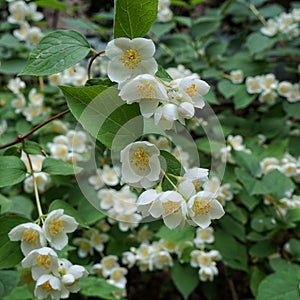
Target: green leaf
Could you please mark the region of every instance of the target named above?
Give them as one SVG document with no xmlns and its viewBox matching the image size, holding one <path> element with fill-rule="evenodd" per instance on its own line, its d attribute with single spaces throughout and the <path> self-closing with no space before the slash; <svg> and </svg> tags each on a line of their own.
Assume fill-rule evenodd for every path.
<svg viewBox="0 0 300 300">
<path fill-rule="evenodd" d="M 235 221 L 230 215 L 226 215 L 226 213 L 219 222 L 222 227 L 226 232 L 239 239 L 240 241 L 245 242 L 245 227 L 239 222 Z"/>
<path fill-rule="evenodd" d="M 283 104 L 283 108 L 286 113 L 288 117 L 291 117 L 295 118 L 299 120 L 300 118 L 300 103 L 290 103 L 286 101 L 284 101 Z"/>
<path fill-rule="evenodd" d="M 258 292 L 256 300 L 297 300 L 300 298 L 299 287 L 299 275 L 288 272 L 277 272 L 268 276 L 262 281 L 258 289 Z"/>
<path fill-rule="evenodd" d="M 281 258 L 274 258 L 269 260 L 271 267 L 276 273 L 279 272 L 287 272 L 292 273 L 298 276 L 299 278 L 300 274 L 300 266 L 295 264 L 293 264 Z"/>
<path fill-rule="evenodd" d="M 142 135 L 143 131 L 143 119 L 140 114 L 139 108 L 137 102 L 131 105 L 125 104 L 123 100 L 118 96 L 119 90 L 115 87 L 108 88 L 101 86 L 92 86 L 80 88 L 61 86 L 61 88 L 67 100 L 68 105 L 72 113 L 78 121 L 82 124 L 84 128 L 102 143 L 114 150 L 120 150 L 130 143 L 134 141 Z"/>
<path fill-rule="evenodd" d="M 172 22 L 168 22 L 166 23 L 154 23 L 151 28 L 150 30 L 155 36 L 159 37 L 169 32 L 174 28 L 176 27 L 176 23 Z"/>
<path fill-rule="evenodd" d="M 58 10 L 66 11 L 67 9 L 67 5 L 60 1 L 54 0 L 37 0 L 39 1 L 35 1 L 35 3 L 38 7 L 49 8 L 55 9 Z"/>
<path fill-rule="evenodd" d="M 227 80 L 220 80 L 218 84 L 218 88 L 220 92 L 225 98 L 226 99 L 228 99 L 232 97 L 237 93 L 243 88 L 243 86 L 234 84 L 231 81 Z"/>
<path fill-rule="evenodd" d="M 295 208 L 291 209 L 291 208 L 287 210 L 286 216 L 286 220 L 292 222 L 296 222 L 300 221 L 300 208 Z"/>
<path fill-rule="evenodd" d="M 116 298 L 111 293 L 116 292 L 120 290 L 120 289 L 108 283 L 106 279 L 98 278 L 90 276 L 89 277 L 81 278 L 79 282 L 80 286 L 80 292 L 83 296 L 100 298 L 101 299 L 113 300 Z"/>
<path fill-rule="evenodd" d="M 26 285 L 18 286 L 11 291 L 7 296 L 2 299 L 4 300 L 32 300 L 32 294 L 29 290 L 27 285 L 25 284 Z"/>
<path fill-rule="evenodd" d="M 201 17 L 193 22 L 193 24 L 191 28 L 191 33 L 193 37 L 199 39 L 208 35 L 215 31 L 220 25 L 221 24 L 219 19 L 215 17 Z"/>
<path fill-rule="evenodd" d="M 8 216 L 1 216 L 0 219 L 0 269 L 9 268 L 16 266 L 23 258 L 23 254 L 22 253 L 18 242 L 11 242 L 9 239 L 8 234 L 11 229 L 22 223 L 30 222 L 30 220 L 17 216 L 12 215 Z"/>
<path fill-rule="evenodd" d="M 266 274 L 261 270 L 257 267 L 255 266 L 250 269 L 250 280 L 249 285 L 252 293 L 255 297 L 257 296 L 258 288 L 260 283 L 266 276 Z"/>
<path fill-rule="evenodd" d="M 18 73 L 24 68 L 25 64 L 25 60 L 24 59 L 12 58 L 14 59 L 10 59 L 2 60 L 1 63 L 0 68 L 0 72 L 1 74 L 5 74 L 14 75 Z"/>
<path fill-rule="evenodd" d="M 23 148 L 22 148 L 25 153 L 32 154 L 40 154 L 41 156 L 42 152 L 42 148 L 38 143 L 31 141 L 25 141 Z"/>
<path fill-rule="evenodd" d="M 200 282 L 199 281 L 198 270 L 194 268 L 193 268 L 189 265 L 183 265 L 176 261 L 173 266 L 171 271 L 172 279 L 176 287 L 179 291 L 183 297 L 184 299 L 188 299 L 189 296 L 195 289 Z"/>
<path fill-rule="evenodd" d="M 125 37 L 132 39 L 145 36 L 156 19 L 157 12 L 158 6 L 158 0 L 116 0 L 115 3 L 114 33 L 114 38 Z"/>
<path fill-rule="evenodd" d="M 254 176 L 258 175 L 258 174 L 260 171 L 260 166 L 259 161 L 255 155 L 246 153 L 242 151 L 237 151 L 233 150 L 232 153 L 232 155 L 234 159 L 238 165 L 244 168 L 248 171 Z"/>
<path fill-rule="evenodd" d="M 269 241 L 261 241 L 252 246 L 249 250 L 249 254 L 254 257 L 258 258 L 262 258 L 267 257 L 272 254 L 277 253 L 278 250 L 276 246 Z"/>
<path fill-rule="evenodd" d="M 52 175 L 71 175 L 79 173 L 79 172 L 83 169 L 79 167 L 72 164 L 70 164 L 61 160 L 50 158 L 46 158 L 43 162 L 42 167 L 42 171 L 48 173 Z"/>
<path fill-rule="evenodd" d="M 255 99 L 256 99 L 257 95 L 252 95 L 248 94 L 244 86 L 243 85 L 239 85 L 244 88 L 242 88 L 237 91 L 234 96 L 234 103 L 235 109 L 243 109 L 250 105 Z"/>
<path fill-rule="evenodd" d="M 6 270 L 8 271 L 0 271 L 0 299 L 2 299 L 12 291 L 16 286 L 18 282 L 19 278 L 19 273 L 16 271 Z"/>
<path fill-rule="evenodd" d="M 246 44 L 249 50 L 252 55 L 263 51 L 270 48 L 277 42 L 277 38 L 272 38 L 265 36 L 258 32 L 253 32 L 255 33 L 250 34 L 247 39 Z"/>
<path fill-rule="evenodd" d="M 90 45 L 84 36 L 80 33 L 73 30 L 57 30 L 42 38 L 36 48 L 30 53 L 29 58 L 24 68 L 19 75 L 26 75 L 43 76 L 58 73 L 76 64 L 86 57 L 90 50 Z"/>
<path fill-rule="evenodd" d="M 171 81 L 172 79 L 172 78 L 166 70 L 160 65 L 158 65 L 158 70 L 155 75 L 160 78 L 167 81 Z"/>
<path fill-rule="evenodd" d="M 28 198 L 24 196 L 21 195 L 11 196 L 7 198 L 0 194 L 0 206 L 1 214 L 7 213 L 11 213 L 23 216 L 30 219 L 34 207 L 32 201 Z"/>
<path fill-rule="evenodd" d="M 22 160 L 19 158 L 15 156 L 3 156 L 5 157 L 0 157 L 0 187 L 8 186 L 16 184 L 24 180 L 26 176 L 26 167 Z"/>
<path fill-rule="evenodd" d="M 223 230 L 217 229 L 215 233 L 215 240 L 214 249 L 218 250 L 221 253 L 223 262 L 230 267 L 237 270 L 247 271 L 248 267 L 247 265 L 248 259 L 247 251 L 245 245 L 239 242 L 231 235 Z"/>
<path fill-rule="evenodd" d="M 85 222 L 85 221 L 78 211 L 72 206 L 66 202 L 61 200 L 55 200 L 53 201 L 52 201 L 49 208 L 49 212 L 55 210 L 59 209 L 63 209 L 64 210 L 64 214 L 69 215 L 75 218 L 76 221 L 83 227 L 87 227 L 87 225 Z"/>
<path fill-rule="evenodd" d="M 177 245 L 179 245 L 189 241 L 192 241 L 194 237 L 195 233 L 195 228 L 191 227 L 186 227 L 182 229 L 171 230 L 166 227 L 167 226 L 162 226 L 159 230 L 155 235 L 157 237 L 165 240 Z"/>
</svg>

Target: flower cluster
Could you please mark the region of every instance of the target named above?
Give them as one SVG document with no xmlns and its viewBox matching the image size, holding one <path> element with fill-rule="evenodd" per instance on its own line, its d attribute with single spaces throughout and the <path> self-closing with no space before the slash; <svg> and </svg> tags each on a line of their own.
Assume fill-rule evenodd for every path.
<svg viewBox="0 0 300 300">
<path fill-rule="evenodd" d="M 286 35 L 290 40 L 299 36 L 300 11 L 300 9 L 299 8 L 295 8 L 289 13 L 282 12 L 278 17 L 268 19 L 265 25 L 261 28 L 260 32 L 265 35 L 271 37 L 275 36 L 278 33 L 282 33 Z"/>
<path fill-rule="evenodd" d="M 17 114 L 21 113 L 25 117 L 27 121 L 32 122 L 34 119 L 36 117 L 47 114 L 49 112 L 49 108 L 46 107 L 44 103 L 44 96 L 40 93 L 34 88 L 31 89 L 26 97 L 23 92 L 22 92 L 26 85 L 24 81 L 19 78 L 10 79 L 7 87 L 14 93 L 15 97 L 12 101 L 11 104 Z"/>
<path fill-rule="evenodd" d="M 172 20 L 173 14 L 172 10 L 170 9 L 171 1 L 169 0 L 159 0 L 158 2 L 158 6 L 157 21 L 163 23 L 168 22 Z"/>
<path fill-rule="evenodd" d="M 7 19 L 9 23 L 18 25 L 20 27 L 12 32 L 14 36 L 21 41 L 25 41 L 28 47 L 32 48 L 39 42 L 43 35 L 40 28 L 35 26 L 31 26 L 29 22 L 32 21 L 39 21 L 43 19 L 43 14 L 37 11 L 37 6 L 35 3 L 31 3 L 27 4 L 26 2 L 20 0 L 18 1 L 14 1 L 9 3 L 8 8 L 10 14 Z"/>
<path fill-rule="evenodd" d="M 234 136 L 230 135 L 227 137 L 227 141 L 228 145 L 220 149 L 220 157 L 222 162 L 227 162 L 227 161 L 234 164 L 235 162 L 231 154 L 232 149 L 233 150 L 238 151 L 242 151 L 246 153 L 251 154 L 251 150 L 245 147 L 245 145 L 243 145 L 243 137 L 239 135 Z"/>
<path fill-rule="evenodd" d="M 53 86 L 63 85 L 70 84 L 68 85 L 79 86 L 83 86 L 85 83 L 87 79 L 87 73 L 86 69 L 78 64 L 74 66 L 67 69 L 60 73 L 53 74 L 49 76 L 48 75 L 49 84 Z"/>
<path fill-rule="evenodd" d="M 265 103 L 269 105 L 275 104 L 277 96 L 283 96 L 288 101 L 292 103 L 300 101 L 300 88 L 298 83 L 293 84 L 287 81 L 283 81 L 279 82 L 276 78 L 274 74 L 270 73 L 265 75 L 258 75 L 254 77 L 247 77 L 246 82 L 246 89 L 249 94 L 260 94 L 258 99 L 261 103 Z"/>
<path fill-rule="evenodd" d="M 120 266 L 118 262 L 118 257 L 114 255 L 109 255 L 104 257 L 103 257 L 99 263 L 93 265 L 91 270 L 91 274 L 96 274 L 98 277 L 106 279 L 108 283 L 115 286 L 121 290 L 113 293 L 116 298 L 125 297 L 126 295 L 126 286 L 127 280 L 125 276 L 128 272 L 126 268 Z"/>
<path fill-rule="evenodd" d="M 47 144 L 50 152 L 50 156 L 56 159 L 59 159 L 67 162 L 72 163 L 76 161 L 82 161 L 87 149 L 87 136 L 85 132 L 72 130 L 67 130 L 64 134 L 56 136 L 53 140 L 53 142 Z"/>
<path fill-rule="evenodd" d="M 88 274 L 84 267 L 78 265 L 74 265 L 69 261 L 65 259 L 60 259 L 57 254 L 52 248 L 58 250 L 62 250 L 68 243 L 68 238 L 67 233 L 74 232 L 77 228 L 78 224 L 74 218 L 64 214 L 62 208 L 49 213 L 45 219 L 42 227 L 34 223 L 23 223 L 13 228 L 8 234 L 11 241 L 21 241 L 21 249 L 25 257 L 22 261 L 23 268 L 31 268 L 31 273 L 35 283 L 34 295 L 39 299 L 44 299 L 49 296 L 53 299 L 68 298 L 70 293 L 75 293 L 79 291 L 79 287 L 78 280 Z M 47 247 L 47 242 L 49 243 L 50 247 Z"/>
<path fill-rule="evenodd" d="M 125 38 L 118 38 L 108 43 L 105 53 L 110 60 L 108 66 L 108 77 L 113 81 L 118 83 L 119 95 L 128 105 L 135 102 L 139 103 L 141 114 L 146 118 L 154 117 L 155 123 L 165 129 L 171 129 L 175 121 L 178 120 L 184 124 L 185 119 L 191 119 L 195 113 L 195 108 L 203 108 L 205 104 L 203 96 L 207 94 L 209 90 L 209 85 L 198 77 L 193 75 L 180 79 L 173 80 L 168 82 L 156 77 L 155 74 L 158 69 L 157 63 L 153 57 L 155 50 L 154 43 L 150 40 L 142 38 L 136 38 L 132 40 Z"/>
<path fill-rule="evenodd" d="M 260 175 L 266 174 L 274 170 L 278 170 L 280 172 L 293 179 L 297 182 L 300 182 L 300 160 L 294 157 L 288 153 L 286 153 L 281 160 L 274 157 L 266 157 L 260 162 L 260 166 L 261 170 Z"/>
</svg>

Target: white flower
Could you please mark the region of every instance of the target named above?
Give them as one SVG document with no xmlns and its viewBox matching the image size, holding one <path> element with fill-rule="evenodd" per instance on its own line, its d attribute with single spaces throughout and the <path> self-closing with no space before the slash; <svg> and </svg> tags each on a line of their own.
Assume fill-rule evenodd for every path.
<svg viewBox="0 0 300 300">
<path fill-rule="evenodd" d="M 40 276 L 37 280 L 34 292 L 34 294 L 37 299 L 45 299 L 49 297 L 50 295 L 51 299 L 59 300 L 61 297 L 61 291 L 62 285 L 59 278 L 49 274 L 45 274 L 45 275 Z"/>
<path fill-rule="evenodd" d="M 46 247 L 45 247 L 33 250 L 27 254 L 27 255 L 22 261 L 22 266 L 25 268 L 31 267 L 32 275 L 32 279 L 37 280 L 41 275 L 53 273 L 54 275 L 58 275 L 58 258 L 56 252 L 50 248 Z"/>
<path fill-rule="evenodd" d="M 43 192 L 46 190 L 49 184 L 50 180 L 49 174 L 48 174 L 44 172 L 39 172 L 34 174 L 35 179 L 37 184 L 38 190 L 38 191 Z M 25 192 L 30 193 L 31 193 L 34 191 L 34 187 L 33 180 L 32 176 L 28 176 L 24 181 L 24 188 Z"/>
<path fill-rule="evenodd" d="M 42 105 L 44 98 L 45 97 L 41 94 L 36 92 L 38 91 L 34 88 L 33 87 L 30 91 L 28 96 L 29 100 L 33 105 L 38 106 Z"/>
<path fill-rule="evenodd" d="M 120 267 L 115 267 L 111 272 L 109 279 L 107 280 L 108 282 L 109 283 L 119 288 L 125 288 L 127 281 L 126 277 L 125 276 L 128 272 L 126 268 Z"/>
<path fill-rule="evenodd" d="M 23 223 L 13 228 L 8 234 L 11 241 L 21 241 L 21 249 L 23 253 L 25 256 L 32 250 L 40 248 L 46 246 L 46 239 L 42 230 L 40 226 L 36 224 L 32 223 Z"/>
<path fill-rule="evenodd" d="M 205 95 L 209 92 L 210 86 L 204 81 L 192 75 L 193 76 L 184 77 L 186 78 L 175 80 L 178 84 L 179 90 L 179 92 L 183 94 L 184 99 L 188 99 L 186 100 L 190 102 L 196 107 L 199 108 L 203 108 L 205 105 L 203 97 Z"/>
<path fill-rule="evenodd" d="M 114 255 L 109 255 L 102 258 L 101 263 L 103 276 L 106 277 L 107 277 L 112 274 L 113 270 L 118 267 L 119 267 L 118 261 L 118 257 Z"/>
<path fill-rule="evenodd" d="M 35 47 L 39 42 L 43 36 L 43 34 L 40 28 L 38 27 L 31 27 L 30 29 L 29 27 L 26 37 L 26 41 L 31 48 Z"/>
<path fill-rule="evenodd" d="M 215 199 L 213 194 L 205 191 L 200 191 L 188 201 L 188 212 L 192 221 L 194 221 L 190 223 L 193 224 L 194 223 L 202 228 L 205 228 L 209 226 L 211 222 L 211 219 L 219 219 L 224 215 L 224 211 L 222 205 Z"/>
<path fill-rule="evenodd" d="M 55 73 L 57 74 L 53 74 L 49 76 L 48 75 L 49 84 L 53 86 L 57 86 L 61 84 L 62 84 L 62 74 L 60 73 Z"/>
<path fill-rule="evenodd" d="M 122 165 L 121 168 L 122 180 L 127 183 L 133 186 L 138 187 L 148 188 L 155 184 L 159 178 L 160 172 L 160 163 L 159 158 L 160 152 L 158 148 L 154 145 L 148 142 L 134 142 L 125 147 L 121 152 L 121 161 Z"/>
<path fill-rule="evenodd" d="M 69 149 L 68 146 L 63 144 L 49 143 L 48 145 L 51 155 L 51 157 L 58 159 L 64 160 L 64 161 L 66 160 L 69 153 Z"/>
<path fill-rule="evenodd" d="M 164 129 L 171 129 L 173 126 L 174 121 L 178 119 L 179 118 L 178 111 L 178 106 L 172 103 L 168 103 L 168 104 L 160 106 L 157 108 L 154 114 L 154 118 L 155 124 L 160 126 Z"/>
<path fill-rule="evenodd" d="M 0 136 L 4 134 L 7 129 L 7 121 L 6 120 L 2 120 L 0 123 Z"/>
<path fill-rule="evenodd" d="M 269 90 L 276 89 L 278 85 L 278 80 L 276 79 L 274 74 L 270 73 L 271 74 L 268 74 L 260 76 L 260 84 L 263 91 Z"/>
<path fill-rule="evenodd" d="M 294 21 L 299 22 L 300 22 L 300 8 L 294 8 L 291 13 L 292 13 L 292 14 Z"/>
<path fill-rule="evenodd" d="M 200 268 L 198 273 L 199 275 L 199 279 L 204 282 L 207 281 L 213 281 L 215 275 L 218 275 L 218 271 L 217 267 L 212 265 L 213 266 L 206 267 L 202 267 Z"/>
<path fill-rule="evenodd" d="M 277 22 L 272 19 L 270 19 L 266 22 L 268 23 L 263 27 L 262 27 L 260 31 L 261 31 L 261 33 L 267 36 L 272 37 L 277 34 L 278 28 Z"/>
<path fill-rule="evenodd" d="M 162 193 L 157 201 L 153 202 L 149 210 L 150 214 L 155 218 L 162 216 L 164 222 L 167 227 L 171 229 L 184 225 L 187 210 L 186 207 L 186 203 L 182 196 L 178 192 L 174 191 L 168 191 Z"/>
<path fill-rule="evenodd" d="M 262 92 L 262 88 L 260 82 L 261 77 L 260 76 L 257 76 L 253 77 L 247 77 L 246 82 L 246 88 L 248 93 L 250 94 L 254 94 Z"/>
<path fill-rule="evenodd" d="M 186 69 L 184 65 L 180 64 L 176 66 L 178 67 L 171 67 L 166 69 L 166 70 L 169 74 L 174 80 L 177 79 L 181 79 L 191 75 L 196 76 L 198 78 L 199 78 L 198 74 L 194 73 L 192 75 L 192 71 L 188 69 Z"/>
<path fill-rule="evenodd" d="M 242 70 L 235 70 L 231 71 L 229 75 L 232 82 L 232 83 L 237 84 L 242 83 L 244 78 L 244 75 Z"/>
<path fill-rule="evenodd" d="M 31 103 L 28 106 L 23 109 L 22 113 L 25 117 L 27 121 L 31 122 L 33 119 L 41 114 L 41 108 L 40 106 L 36 106 Z"/>
<path fill-rule="evenodd" d="M 97 194 L 97 196 L 100 200 L 100 208 L 105 210 L 109 209 L 113 206 L 117 196 L 117 191 L 113 189 L 100 189 Z"/>
<path fill-rule="evenodd" d="M 24 23 L 20 24 L 20 28 L 18 29 L 13 30 L 13 35 L 18 39 L 21 41 L 25 41 L 26 39 L 27 33 L 28 35 L 28 31 L 30 27 L 30 25 L 26 22 L 22 22 Z"/>
<path fill-rule="evenodd" d="M 71 149 L 76 152 L 81 153 L 85 152 L 86 150 L 86 144 L 85 146 L 86 139 L 86 135 L 83 131 L 79 131 L 71 130 L 67 133 L 66 137 L 67 136 L 69 143 L 68 142 L 69 149 Z"/>
<path fill-rule="evenodd" d="M 102 179 L 105 184 L 111 186 L 116 186 L 118 183 L 119 185 L 119 176 L 120 172 L 119 168 L 115 167 L 111 168 L 110 166 L 106 165 L 104 165 L 102 175 Z"/>
<path fill-rule="evenodd" d="M 290 92 L 287 97 L 287 100 L 292 103 L 295 102 L 296 102 L 300 101 L 300 89 L 299 84 L 293 84 L 290 90 Z"/>
<path fill-rule="evenodd" d="M 147 74 L 154 75 L 157 70 L 157 64 L 153 56 L 155 51 L 155 47 L 153 41 L 148 39 L 142 38 L 128 39 L 130 38 L 118 38 L 109 42 L 105 51 L 105 53 L 110 60 L 108 66 L 108 77 L 113 81 L 119 83 L 141 74 Z"/>
<path fill-rule="evenodd" d="M 25 107 L 26 103 L 26 102 L 25 98 L 23 94 L 18 94 L 17 97 L 12 100 L 11 105 L 15 110 L 16 113 L 19 113 L 23 111 Z"/>
<path fill-rule="evenodd" d="M 173 16 L 173 12 L 168 8 L 164 8 L 166 9 L 160 10 L 158 12 L 157 17 L 157 21 L 159 22 L 163 22 L 163 23 L 171 21 Z"/>
<path fill-rule="evenodd" d="M 11 90 L 14 94 L 18 95 L 20 94 L 20 90 L 24 89 L 26 86 L 25 82 L 23 81 L 18 77 L 16 78 L 10 79 L 7 86 L 9 90 Z"/>
<path fill-rule="evenodd" d="M 158 106 L 159 102 L 166 101 L 168 97 L 166 90 L 163 84 L 160 83 L 154 76 L 147 74 L 142 74 L 125 83 L 125 84 L 121 89 L 119 95 L 123 100 L 130 104 L 134 102 L 138 102 L 141 110 L 141 112 L 144 117 L 148 117 L 152 116 L 155 111 L 156 107 Z"/>
<path fill-rule="evenodd" d="M 137 211 L 141 212 L 143 217 L 145 217 L 149 215 L 150 214 L 149 210 L 153 202 L 157 200 L 160 196 L 160 195 L 157 191 L 153 189 L 151 189 L 144 191 L 138 198 L 137 202 L 138 208 L 137 206 Z"/>
<path fill-rule="evenodd" d="M 98 190 L 104 186 L 104 182 L 102 176 L 102 169 L 97 169 L 96 172 L 98 174 L 90 176 L 88 179 L 89 184 L 93 185 L 95 190 Z"/>
<path fill-rule="evenodd" d="M 58 250 L 62 249 L 68 244 L 68 240 L 67 233 L 73 232 L 77 229 L 78 224 L 74 218 L 70 216 L 64 214 L 64 209 L 59 209 L 53 211 L 49 213 L 44 222 L 43 227 L 46 237 L 49 242 L 51 246 Z"/>
<path fill-rule="evenodd" d="M 215 239 L 213 234 L 214 230 L 213 227 L 209 227 L 205 228 L 197 228 L 196 232 L 196 236 L 194 240 L 193 240 L 196 247 L 198 248 L 202 248 L 205 244 L 209 244 L 213 243 Z"/>
<path fill-rule="evenodd" d="M 16 24 L 22 24 L 25 20 L 26 16 L 28 12 L 28 5 L 23 1 L 16 1 L 9 4 L 9 11 L 11 15 L 7 18 L 7 20 L 9 23 Z"/>
<path fill-rule="evenodd" d="M 136 262 L 136 258 L 134 254 L 133 253 L 129 251 L 126 251 L 122 253 L 122 262 L 123 264 L 128 266 L 128 268 L 132 268 L 130 267 L 134 266 L 135 262 Z"/>
<path fill-rule="evenodd" d="M 276 92 L 275 92 L 271 90 L 265 90 L 259 95 L 259 99 L 258 100 L 262 103 L 267 103 L 265 104 L 271 105 L 275 104 L 277 95 Z"/>
<path fill-rule="evenodd" d="M 70 292 L 72 293 L 76 293 L 80 290 L 79 283 L 79 279 L 87 276 L 89 274 L 88 273 L 84 267 L 79 265 L 72 265 L 72 263 L 66 259 L 59 259 L 59 273 L 61 276 L 62 289 L 62 293 L 61 298 L 65 298 L 69 297 Z"/>
<path fill-rule="evenodd" d="M 30 157 L 32 168 L 34 172 L 40 172 L 42 169 L 42 164 L 45 157 L 41 155 L 32 155 L 31 153 Z M 24 163 L 27 169 L 27 172 L 30 173 L 31 173 L 31 170 L 27 156 L 24 151 L 23 153 L 22 151 L 21 159 Z"/>
<path fill-rule="evenodd" d="M 29 3 L 28 6 L 28 8 L 26 17 L 31 20 L 34 21 L 38 21 L 42 20 L 44 16 L 43 15 L 42 13 L 37 11 L 37 5 L 34 3 Z"/>
<path fill-rule="evenodd" d="M 230 144 L 234 150 L 238 151 L 242 151 L 245 150 L 245 146 L 241 143 L 243 143 L 243 137 L 239 135 L 234 136 L 230 135 L 227 138 L 227 140 Z"/>
<path fill-rule="evenodd" d="M 290 93 L 291 87 L 292 89 L 292 84 L 290 82 L 286 81 L 283 81 L 279 83 L 277 87 L 277 91 L 279 94 L 279 95 L 287 97 Z"/>
<path fill-rule="evenodd" d="M 90 239 L 82 238 L 74 238 L 73 240 L 73 244 L 77 246 L 78 246 L 78 248 L 77 253 L 80 258 L 84 258 L 88 256 L 88 255 L 92 255 L 94 254 L 93 245 Z"/>
<path fill-rule="evenodd" d="M 106 234 L 97 232 L 93 232 L 90 238 L 92 245 L 98 252 L 102 252 L 104 248 L 104 243 L 105 243 L 109 240 L 109 236 Z"/>
<path fill-rule="evenodd" d="M 168 251 L 160 250 L 162 251 L 155 252 L 152 254 L 150 262 L 150 269 L 157 269 L 161 270 L 165 268 L 165 267 L 169 267 L 173 266 L 173 261 L 171 256 L 169 252 Z"/>
</svg>

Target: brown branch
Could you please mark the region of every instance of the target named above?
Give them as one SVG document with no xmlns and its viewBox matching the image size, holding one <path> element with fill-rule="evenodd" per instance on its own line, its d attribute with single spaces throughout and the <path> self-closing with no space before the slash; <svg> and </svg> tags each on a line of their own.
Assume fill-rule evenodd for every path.
<svg viewBox="0 0 300 300">
<path fill-rule="evenodd" d="M 105 52 L 105 50 L 102 50 L 98 52 L 93 55 L 90 60 L 88 66 L 88 71 L 87 69 L 88 76 L 88 80 L 92 79 L 91 78 L 91 68 L 92 64 L 96 58 Z"/>
<path fill-rule="evenodd" d="M 11 146 L 21 142 L 26 138 L 32 134 L 39 129 L 56 119 L 70 112 L 70 110 L 68 109 L 58 114 L 51 117 L 43 122 L 39 124 L 23 135 L 18 135 L 18 137 L 13 141 L 8 143 L 1 146 L 0 145 L 0 150 Z"/>
</svg>

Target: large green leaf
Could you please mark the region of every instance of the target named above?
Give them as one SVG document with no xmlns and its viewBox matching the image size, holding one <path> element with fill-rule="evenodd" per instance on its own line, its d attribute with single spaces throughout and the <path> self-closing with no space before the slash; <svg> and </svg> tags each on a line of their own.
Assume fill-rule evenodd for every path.
<svg viewBox="0 0 300 300">
<path fill-rule="evenodd" d="M 15 156 L 2 156 L 4 157 L 0 157 L 0 187 L 9 186 L 20 182 L 24 180 L 26 176 L 26 167 L 22 160 L 19 158 Z"/>
<path fill-rule="evenodd" d="M 285 271 L 281 272 L 277 272 L 266 277 L 261 283 L 258 289 L 258 294 L 256 299 L 259 300 L 300 300 L 299 283 L 300 279 L 299 275 L 291 272 Z"/>
<path fill-rule="evenodd" d="M 90 50 L 90 45 L 84 36 L 80 33 L 73 30 L 57 30 L 43 37 L 36 48 L 30 53 L 29 58 L 24 68 L 19 75 L 29 75 L 42 76 L 49 75 L 60 72 L 76 64 L 86 57 Z"/>
<path fill-rule="evenodd" d="M 144 37 L 154 22 L 156 18 L 158 6 L 158 0 L 116 0 L 115 3 L 114 33 L 114 38 L 125 37 L 132 39 L 139 37 Z"/>
<path fill-rule="evenodd" d="M 183 265 L 178 262 L 175 262 L 172 268 L 172 279 L 176 287 L 180 292 L 182 295 L 184 299 L 188 299 L 189 296 L 194 290 L 200 282 L 199 279 L 198 274 L 198 270 L 194 268 L 193 268 L 189 265 Z"/>
<path fill-rule="evenodd" d="M 277 41 L 277 38 L 273 38 L 267 37 L 258 32 L 255 32 L 248 36 L 246 43 L 246 45 L 248 48 L 251 54 L 255 54 L 263 51 L 267 49 L 272 47 Z"/>
<path fill-rule="evenodd" d="M 134 141 L 142 135 L 143 131 L 143 118 L 141 117 L 139 107 L 137 103 L 134 103 L 130 105 L 126 104 L 118 95 L 119 90 L 115 87 L 91 86 L 79 88 L 63 86 L 60 87 L 63 92 L 72 113 L 83 126 L 88 131 L 102 143 L 113 150 L 120 150 L 130 143 Z"/>
<path fill-rule="evenodd" d="M 0 299 L 3 299 L 3 297 L 9 294 L 16 286 L 19 279 L 19 274 L 17 271 L 5 270 L 6 271 L 2 270 L 4 271 L 0 271 Z"/>
<path fill-rule="evenodd" d="M 11 242 L 9 239 L 8 234 L 10 230 L 19 224 L 29 222 L 29 220 L 22 217 L 12 215 L 10 216 L 4 216 L 0 217 L 0 269 L 6 268 L 10 268 L 15 266 L 22 260 L 23 256 L 19 246 L 19 242 Z"/>
<path fill-rule="evenodd" d="M 70 164 L 61 160 L 56 159 L 52 158 L 47 158 L 43 161 L 42 168 L 43 171 L 52 175 L 71 175 L 79 173 L 79 172 L 83 169 L 79 167 L 72 164 Z"/>
<path fill-rule="evenodd" d="M 182 229 L 172 230 L 171 230 L 164 226 L 163 225 L 155 235 L 156 237 L 161 238 L 174 244 L 179 245 L 189 241 L 192 241 L 194 237 L 195 233 L 195 228 L 193 227 L 186 227 Z"/>
</svg>

